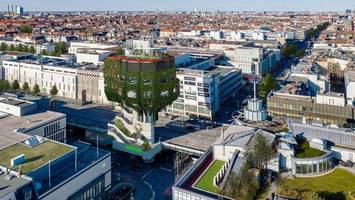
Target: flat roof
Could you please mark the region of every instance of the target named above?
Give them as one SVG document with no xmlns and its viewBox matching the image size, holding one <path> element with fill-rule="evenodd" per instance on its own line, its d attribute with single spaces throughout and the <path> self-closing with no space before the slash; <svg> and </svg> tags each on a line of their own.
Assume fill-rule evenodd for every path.
<svg viewBox="0 0 355 200">
<path fill-rule="evenodd" d="M 7 98 L 1 99 L 0 97 L 0 103 L 2 103 L 10 105 L 19 107 L 23 107 L 33 104 L 32 102 L 28 102 L 23 100 L 20 100 L 11 98 Z"/>
<path fill-rule="evenodd" d="M 45 164 L 50 160 L 54 160 L 63 155 L 75 149 L 68 145 L 63 144 L 49 140 L 39 144 L 34 147 L 30 147 L 24 144 L 20 143 L 11 146 L 4 149 L 0 150 L 0 165 L 13 170 L 18 171 L 20 167 L 11 167 L 11 159 L 20 155 L 23 154 L 25 155 L 25 161 L 21 165 L 21 171 L 25 174 L 32 171 Z"/>
<path fill-rule="evenodd" d="M 221 136 L 221 130 L 226 128 L 225 126 L 221 126 L 211 129 L 207 129 L 194 132 L 174 138 L 173 138 L 165 142 L 171 144 L 172 144 L 189 148 L 202 151 L 207 151 L 208 148 L 215 143 L 217 139 Z"/>
<path fill-rule="evenodd" d="M 7 195 L 30 183 L 31 181 L 25 178 L 22 178 L 14 176 L 14 177 L 9 180 L 5 179 L 6 175 L 4 172 L 1 176 L 0 174 L 0 198 L 1 198 Z"/>
<path fill-rule="evenodd" d="M 61 113 L 48 111 L 47 112 L 43 112 L 30 115 L 22 116 L 22 117 L 11 115 L 8 116 L 0 119 L 0 127 L 1 127 L 0 131 L 0 135 L 8 135 L 9 133 L 13 133 L 14 131 L 18 129 L 22 129 L 26 132 L 25 128 L 26 129 L 41 125 L 53 120 L 61 118 L 65 116 L 66 115 Z M 1 146 L 1 141 L 0 144 Z"/>
</svg>

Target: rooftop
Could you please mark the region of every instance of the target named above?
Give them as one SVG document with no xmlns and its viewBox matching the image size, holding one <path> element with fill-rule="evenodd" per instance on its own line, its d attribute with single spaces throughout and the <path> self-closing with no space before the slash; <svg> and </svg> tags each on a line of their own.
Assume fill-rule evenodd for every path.
<svg viewBox="0 0 355 200">
<path fill-rule="evenodd" d="M 22 187 L 26 185 L 31 183 L 31 181 L 25 178 L 22 178 L 14 176 L 14 177 L 8 180 L 6 179 L 6 175 L 4 172 L 1 176 L 0 174 L 0 198 L 1 198 L 12 192 L 17 190 L 17 189 Z"/>
<path fill-rule="evenodd" d="M 9 116 L 0 119 L 0 136 L 8 136 L 10 137 L 14 131 L 26 132 L 26 129 L 41 125 L 42 124 L 52 120 L 65 117 L 65 114 L 60 113 L 56 112 L 52 112 L 48 111 L 49 112 L 43 112 L 35 114 L 20 117 L 12 115 L 7 115 Z M 1 143 L 0 141 L 0 149 L 1 147 L 2 141 Z"/>
<path fill-rule="evenodd" d="M 221 127 L 217 127 L 212 129 L 196 131 L 182 136 L 176 137 L 165 142 L 168 143 L 185 147 L 201 151 L 206 151 L 210 146 L 214 144 L 217 139 L 221 136 L 221 131 L 222 129 L 226 129 L 226 127 L 222 126 Z"/>
<path fill-rule="evenodd" d="M 21 100 L 10 98 L 0 98 L 0 103 L 2 103 L 15 106 L 20 107 L 25 107 L 25 106 L 33 104 L 32 102 L 28 102 L 23 100 Z"/>
<path fill-rule="evenodd" d="M 51 160 L 54 160 L 63 155 L 75 149 L 67 145 L 52 141 L 48 140 L 33 147 L 26 146 L 25 144 L 19 143 L 1 150 L 0 151 L 0 165 L 14 170 L 18 170 L 18 167 L 13 168 L 11 165 L 11 159 L 20 155 L 23 154 L 25 155 L 25 161 L 21 165 L 21 171 L 25 174 L 34 170 Z"/>
</svg>

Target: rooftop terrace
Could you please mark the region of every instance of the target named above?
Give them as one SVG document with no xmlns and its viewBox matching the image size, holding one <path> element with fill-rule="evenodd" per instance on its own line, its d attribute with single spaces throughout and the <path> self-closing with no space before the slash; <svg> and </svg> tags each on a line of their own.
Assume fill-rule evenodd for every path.
<svg viewBox="0 0 355 200">
<path fill-rule="evenodd" d="M 21 143 L 18 143 L 14 145 L 4 149 L 0 151 L 0 165 L 14 170 L 18 171 L 18 167 L 11 167 L 11 159 L 22 154 L 26 155 L 25 156 L 25 160 L 23 164 L 21 164 L 21 171 L 25 174 L 34 170 L 48 162 L 50 160 L 54 160 L 63 155 L 75 149 L 74 148 L 60 143 L 48 140 L 32 148 Z"/>
</svg>

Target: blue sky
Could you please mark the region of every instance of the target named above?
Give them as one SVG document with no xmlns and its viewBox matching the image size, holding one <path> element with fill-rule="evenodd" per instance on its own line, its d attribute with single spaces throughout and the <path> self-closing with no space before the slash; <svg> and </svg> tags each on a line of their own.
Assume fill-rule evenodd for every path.
<svg viewBox="0 0 355 200">
<path fill-rule="evenodd" d="M 335 11 L 342 11 L 346 8 L 355 9 L 355 0 L 1 0 L 1 10 L 6 11 L 8 4 L 15 4 L 22 5 L 27 10 L 45 11 L 46 10 L 157 10 L 186 10 L 190 11 L 196 8 L 199 10 L 215 10 L 258 11 L 267 10 L 298 11 L 302 10 L 315 11 L 326 11 L 330 10 Z"/>
</svg>

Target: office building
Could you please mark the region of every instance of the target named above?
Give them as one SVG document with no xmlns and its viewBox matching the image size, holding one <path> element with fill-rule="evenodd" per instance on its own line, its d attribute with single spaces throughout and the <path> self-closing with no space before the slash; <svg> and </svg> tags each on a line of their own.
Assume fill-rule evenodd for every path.
<svg viewBox="0 0 355 200">
<path fill-rule="evenodd" d="M 0 128 L 1 126 L 0 134 L 5 134 L 9 132 L 16 132 L 26 134 L 32 136 L 39 136 L 62 142 L 66 142 L 66 115 L 61 113 L 53 112 L 49 111 L 45 112 L 40 112 L 38 111 L 36 103 L 11 97 L 1 96 L 0 99 Z"/>
<path fill-rule="evenodd" d="M 30 136 L 25 134 L 8 132 L 0 135 L 0 175 L 1 179 L 0 184 L 1 188 L 0 193 L 0 199 L 14 200 L 19 199 L 41 199 L 45 200 L 54 199 L 106 199 L 107 190 L 111 187 L 111 158 L 110 153 L 102 150 L 91 147 L 90 144 L 79 142 L 69 145 L 46 139 L 39 136 Z"/>
<path fill-rule="evenodd" d="M 172 104 L 166 107 L 165 112 L 171 115 L 186 116 L 193 116 L 205 119 L 212 120 L 214 119 L 216 114 L 224 102 L 235 95 L 243 85 L 241 71 L 235 68 L 226 66 L 220 66 L 215 64 L 215 57 L 208 56 L 204 58 L 198 58 L 187 54 L 183 54 L 187 61 L 187 62 L 180 60 L 181 55 L 176 57 L 176 61 L 177 66 L 182 66 L 177 69 L 177 77 L 180 81 L 180 95 Z M 182 65 L 179 65 L 181 61 Z"/>
</svg>

